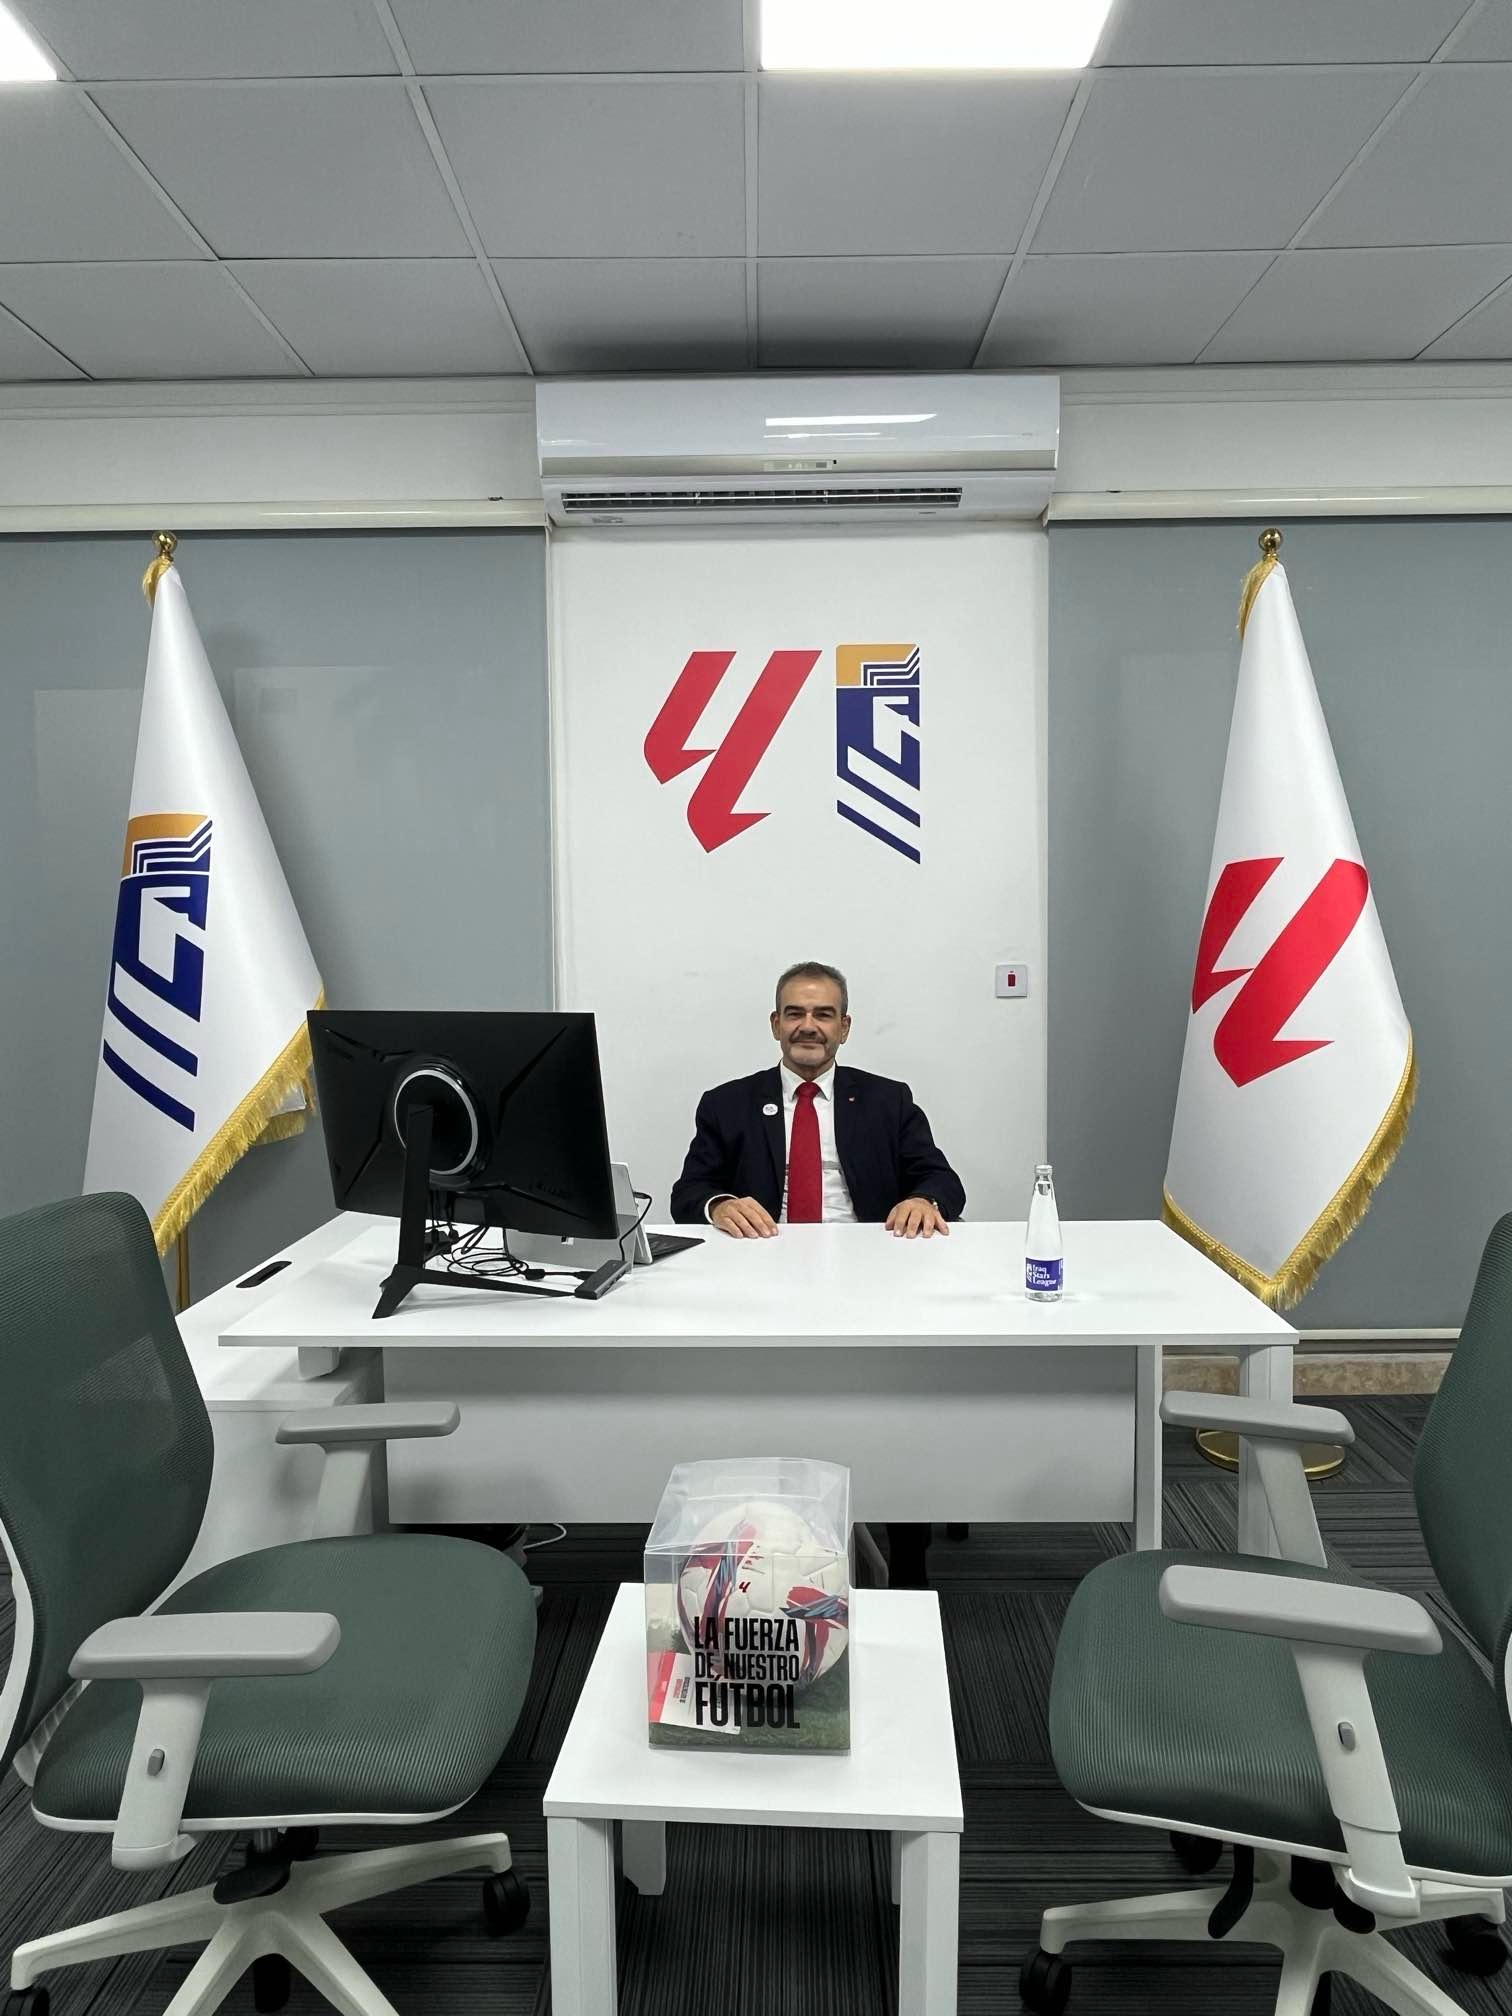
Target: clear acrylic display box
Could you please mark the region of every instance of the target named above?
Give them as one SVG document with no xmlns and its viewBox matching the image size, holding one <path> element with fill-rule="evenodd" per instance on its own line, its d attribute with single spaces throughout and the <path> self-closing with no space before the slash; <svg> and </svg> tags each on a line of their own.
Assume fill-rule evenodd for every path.
<svg viewBox="0 0 1512 2016">
<path fill-rule="evenodd" d="M 644 1569 L 649 1735 L 654 1745 L 845 1752 L 850 1746 L 850 1476 L 845 1467 L 813 1459 L 774 1457 L 699 1461 L 676 1466 L 666 1486 L 646 1548 Z"/>
</svg>

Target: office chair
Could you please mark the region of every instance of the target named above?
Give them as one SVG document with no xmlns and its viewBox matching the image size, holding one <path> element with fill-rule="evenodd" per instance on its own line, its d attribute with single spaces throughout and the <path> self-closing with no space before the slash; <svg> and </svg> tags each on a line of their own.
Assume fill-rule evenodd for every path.
<svg viewBox="0 0 1512 2016">
<path fill-rule="evenodd" d="M 1441 1630 L 1414 1598 L 1378 1590 L 1327 1564 L 1304 1477 L 1301 1442 L 1353 1440 L 1344 1418 L 1328 1409 L 1192 1394 L 1166 1396 L 1167 1422 L 1237 1429 L 1255 1455 L 1282 1559 L 1144 1551 L 1105 1561 L 1077 1589 L 1057 1648 L 1050 1708 L 1051 1749 L 1063 1784 L 1085 1808 L 1108 1819 L 1168 1830 L 1188 1871 L 1210 1870 L 1233 1844 L 1230 1884 L 1047 1911 L 1019 1982 L 1024 2001 L 1043 2016 L 1065 2009 L 1072 1981 L 1064 1947 L 1083 1939 L 1225 1940 L 1278 1946 L 1283 1957 L 1276 2016 L 1323 2016 L 1333 1971 L 1353 1977 L 1394 2011 L 1457 2016 L 1459 2007 L 1382 1934 L 1443 1919 L 1452 1958 L 1471 1972 L 1492 1973 L 1504 1962 L 1502 1887 L 1512 1880 L 1512 1740 L 1507 1689 L 1512 1628 L 1512 1214 L 1491 1231 L 1464 1326 L 1421 1437 L 1413 1485 L 1429 1559 L 1466 1635 Z"/>
<path fill-rule="evenodd" d="M 352 1824 L 408 1827 L 448 1816 L 476 1793 L 509 1740 L 528 1684 L 536 1628 L 531 1588 L 511 1560 L 470 1541 L 350 1530 L 350 1517 L 388 1438 L 455 1428 L 455 1408 L 336 1408 L 285 1433 L 329 1445 L 316 1537 L 227 1560 L 191 1579 L 145 1616 L 189 1556 L 206 1503 L 213 1454 L 210 1422 L 172 1317 L 147 1217 L 132 1198 L 102 1194 L 44 1207 L 0 1223 L 0 1537 L 11 1565 L 16 1609 L 14 1652 L 0 1692 L 0 1772 L 14 1763 L 44 1827 L 109 1833 L 116 1867 L 142 1871 L 173 1864 L 207 1833 L 250 1833 L 248 1860 L 212 1884 L 17 1946 L 4 2016 L 47 2016 L 47 1969 L 203 1940 L 205 1948 L 169 2005 L 170 2016 L 214 2010 L 249 1965 L 258 2009 L 277 2009 L 289 1994 L 291 1962 L 345 2016 L 395 2016 L 391 2005 L 324 1921 L 329 1910 L 462 1869 L 485 1869 L 484 1912 L 491 1931 L 513 1930 L 529 1907 L 501 1833 L 344 1854 L 314 1854 L 316 1829 Z"/>
</svg>

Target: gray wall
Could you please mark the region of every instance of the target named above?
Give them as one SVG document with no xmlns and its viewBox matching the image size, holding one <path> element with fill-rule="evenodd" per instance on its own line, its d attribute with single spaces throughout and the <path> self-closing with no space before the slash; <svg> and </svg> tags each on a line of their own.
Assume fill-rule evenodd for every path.
<svg viewBox="0 0 1512 2016">
<path fill-rule="evenodd" d="M 1302 1328 L 1441 1326 L 1461 1321 L 1481 1246 L 1493 1219 L 1512 1207 L 1512 920 L 1512 655 L 1507 644 L 1512 521 L 1302 522 L 1288 528 L 1283 556 L 1419 1056 L 1422 1083 L 1406 1143 L 1364 1221 L 1293 1315 Z M 1237 666 L 1236 610 L 1238 587 L 1257 550 L 1249 525 L 1055 526 L 1050 541 L 1049 868 L 1049 1137 L 1064 1212 L 1096 1218 L 1158 1213 Z"/>
<path fill-rule="evenodd" d="M 551 1002 L 550 794 L 542 536 L 535 532 L 185 535 L 177 553 L 192 607 L 333 1006 L 541 1007 Z M 0 538 L 0 1211 L 78 1192 L 82 1176 L 148 630 L 139 577 L 152 549 L 147 538 Z M 204 1293 L 333 1211 L 318 1123 L 296 1140 L 252 1150 L 219 1188 L 190 1230 L 194 1293 Z"/>
</svg>

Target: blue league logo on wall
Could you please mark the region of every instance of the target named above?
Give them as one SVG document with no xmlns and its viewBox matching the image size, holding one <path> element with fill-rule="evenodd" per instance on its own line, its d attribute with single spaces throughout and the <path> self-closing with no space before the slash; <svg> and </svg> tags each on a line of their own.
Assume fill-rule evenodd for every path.
<svg viewBox="0 0 1512 2016">
<path fill-rule="evenodd" d="M 921 861 L 920 758 L 920 652 L 916 644 L 838 645 L 836 652 L 836 736 L 837 810 L 840 816 L 914 863 Z"/>
<path fill-rule="evenodd" d="M 190 1131 L 195 1115 L 188 1102 L 198 1070 L 198 1055 L 185 1039 L 198 1031 L 203 1001 L 204 958 L 203 937 L 208 913 L 212 820 L 199 812 L 138 815 L 128 822 L 114 933 L 103 1061 L 119 1080 L 156 1111 Z M 138 1063 L 129 1062 L 110 1042 L 112 1028 L 125 1033 Z"/>
</svg>

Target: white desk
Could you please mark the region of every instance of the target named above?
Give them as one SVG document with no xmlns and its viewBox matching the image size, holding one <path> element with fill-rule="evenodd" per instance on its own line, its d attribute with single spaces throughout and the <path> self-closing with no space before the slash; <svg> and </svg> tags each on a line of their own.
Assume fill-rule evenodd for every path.
<svg viewBox="0 0 1512 2016">
<path fill-rule="evenodd" d="M 898 1241 L 873 1225 L 786 1227 L 774 1241 L 733 1241 L 711 1233 L 704 1246 L 636 1273 L 600 1302 L 521 1298 L 425 1286 L 383 1323 L 370 1314 L 394 1250 L 394 1224 L 359 1218 L 351 1244 L 317 1259 L 220 1333 L 223 1348 L 379 1349 L 389 1398 L 456 1398 L 463 1427 L 445 1440 L 396 1444 L 391 1452 L 390 1503 L 398 1521 L 481 1524 L 512 1519 L 645 1520 L 675 1462 L 704 1455 L 817 1454 L 851 1466 L 856 1516 L 868 1520 L 1134 1521 L 1137 1545 L 1159 1542 L 1161 1349 L 1171 1342 L 1237 1352 L 1246 1393 L 1291 1397 L 1291 1327 L 1158 1222 L 1073 1222 L 1064 1227 L 1068 1292 L 1059 1304 L 1030 1304 L 1022 1293 L 1023 1224 L 960 1223 L 947 1239 Z M 1241 1545 L 1267 1552 L 1270 1530 L 1255 1479 L 1241 1475 Z"/>
<path fill-rule="evenodd" d="M 643 1590 L 629 1584 L 620 1587 L 545 1795 L 551 1906 L 552 1986 L 554 2016 L 612 2016 L 617 2004 L 613 1823 L 622 1822 L 625 1874 L 644 1895 L 661 1895 L 665 1885 L 665 1823 L 678 1822 L 857 1829 L 892 1833 L 894 1897 L 900 1906 L 899 2016 L 954 2016 L 956 2005 L 959 1841 L 963 1818 L 938 1600 L 931 1592 L 851 1591 L 852 1749 L 844 1756 L 749 1754 L 653 1749 L 647 1738 Z"/>
</svg>

